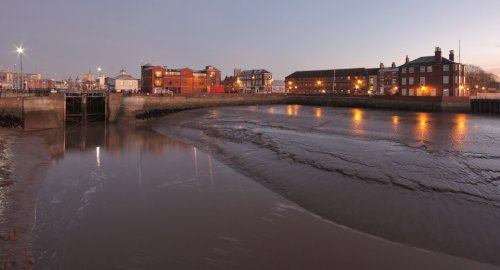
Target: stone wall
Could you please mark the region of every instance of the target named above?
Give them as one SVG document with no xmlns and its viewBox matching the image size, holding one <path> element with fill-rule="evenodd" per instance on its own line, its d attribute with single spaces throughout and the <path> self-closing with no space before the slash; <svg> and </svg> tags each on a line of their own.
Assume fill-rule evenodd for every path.
<svg viewBox="0 0 500 270">
<path fill-rule="evenodd" d="M 29 130 L 42 129 L 59 128 L 65 126 L 65 98 L 64 94 L 51 94 L 50 96 L 38 97 L 28 97 L 23 99 L 23 128 Z"/>
<path fill-rule="evenodd" d="M 0 98 L 0 126 L 7 127 L 13 127 L 22 126 L 23 98 L 10 97 L 12 98 L 7 98 L 3 97 L 5 98 Z"/>
</svg>

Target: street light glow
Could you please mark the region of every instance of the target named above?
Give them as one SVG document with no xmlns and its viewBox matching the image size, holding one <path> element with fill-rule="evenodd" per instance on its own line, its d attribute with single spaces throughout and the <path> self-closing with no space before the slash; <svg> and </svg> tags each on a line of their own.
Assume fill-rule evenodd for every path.
<svg viewBox="0 0 500 270">
<path fill-rule="evenodd" d="M 23 54 L 25 49 L 24 48 L 23 49 L 21 45 L 20 47 L 18 47 L 16 48 L 16 52 L 19 54 Z"/>
</svg>

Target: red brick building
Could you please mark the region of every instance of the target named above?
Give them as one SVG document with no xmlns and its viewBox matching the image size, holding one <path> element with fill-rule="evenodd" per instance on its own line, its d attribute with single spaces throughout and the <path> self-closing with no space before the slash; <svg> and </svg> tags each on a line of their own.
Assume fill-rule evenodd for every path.
<svg viewBox="0 0 500 270">
<path fill-rule="evenodd" d="M 213 66 L 207 66 L 204 70 L 195 71 L 189 68 L 177 69 L 171 69 L 160 66 L 153 66 L 148 64 L 141 67 L 141 88 L 144 93 L 164 93 L 168 92 L 182 94 L 209 92 L 215 87 L 219 87 L 221 84 L 221 72 Z"/>
<path fill-rule="evenodd" d="M 309 71 L 297 71 L 289 75 L 285 79 L 286 89 L 286 93 L 299 94 L 328 94 L 357 95 L 367 95 L 370 87 L 369 82 L 370 74 L 366 68 L 354 68 L 352 69 L 321 70 Z"/>
<path fill-rule="evenodd" d="M 400 76 L 399 85 L 400 92 L 402 96 L 469 96 L 469 92 L 465 88 L 465 80 L 464 65 L 455 62 L 453 49 L 449 55 L 449 59 L 442 57 L 440 48 L 436 46 L 434 56 L 426 56 L 418 58 L 410 62 L 407 55 L 405 63 L 398 67 Z"/>
</svg>

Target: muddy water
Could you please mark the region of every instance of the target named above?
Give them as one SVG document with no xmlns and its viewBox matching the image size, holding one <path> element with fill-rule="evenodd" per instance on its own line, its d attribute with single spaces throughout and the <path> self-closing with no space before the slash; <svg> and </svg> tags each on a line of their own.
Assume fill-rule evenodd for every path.
<svg viewBox="0 0 500 270">
<path fill-rule="evenodd" d="M 82 128 L 73 128 L 51 136 L 45 135 L 54 161 L 48 172 L 37 201 L 34 251 L 36 269 L 400 269 L 494 269 L 495 267 L 469 260 L 423 250 L 387 241 L 329 222 L 236 171 L 199 148 L 148 130 L 95 125 Z"/>
<path fill-rule="evenodd" d="M 338 224 L 402 244 L 470 259 L 500 265 L 500 231 L 497 227 L 500 223 L 500 118 L 459 114 L 441 114 L 354 109 L 289 106 L 234 107 L 193 110 L 169 116 L 155 123 L 154 130 L 173 136 L 204 149 L 232 168 L 252 179 L 259 182 L 309 211 Z"/>
</svg>

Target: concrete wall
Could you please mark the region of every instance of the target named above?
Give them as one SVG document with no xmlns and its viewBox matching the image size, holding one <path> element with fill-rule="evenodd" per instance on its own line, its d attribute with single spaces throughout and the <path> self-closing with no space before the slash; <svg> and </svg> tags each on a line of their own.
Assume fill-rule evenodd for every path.
<svg viewBox="0 0 500 270">
<path fill-rule="evenodd" d="M 59 128 L 65 126 L 65 98 L 64 94 L 51 94 L 50 96 L 38 97 L 29 97 L 23 99 L 23 128 L 29 130 L 42 129 Z"/>
<path fill-rule="evenodd" d="M 107 121 L 112 123 L 116 122 L 118 113 L 120 109 L 122 100 L 122 94 L 118 93 L 110 93 L 108 94 L 107 105 L 107 111 L 106 113 L 107 117 Z"/>
<path fill-rule="evenodd" d="M 230 94 L 226 95 L 209 95 L 196 97 L 180 96 L 171 97 L 147 96 L 139 96 L 123 97 L 119 117 L 120 122 L 134 122 L 138 119 L 146 119 L 152 117 L 160 116 L 168 113 L 187 109 L 203 107 L 228 106 L 244 105 L 269 104 L 286 103 L 286 99 L 285 96 L 262 95 L 235 95 Z"/>
<path fill-rule="evenodd" d="M 22 119 L 23 103 L 22 98 L 18 98 L 12 97 L 14 98 L 0 98 L 0 127 L 17 127 L 22 125 Z"/>
</svg>

